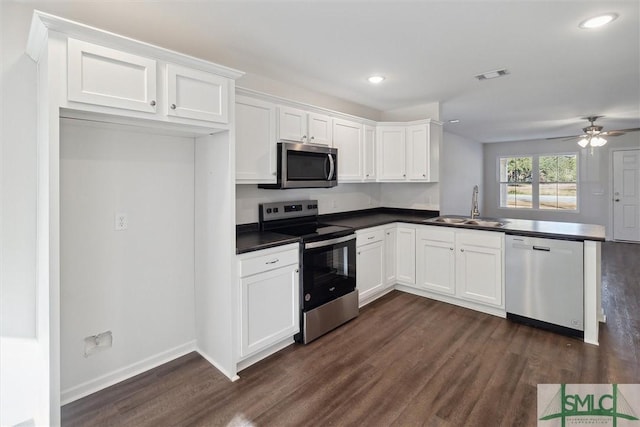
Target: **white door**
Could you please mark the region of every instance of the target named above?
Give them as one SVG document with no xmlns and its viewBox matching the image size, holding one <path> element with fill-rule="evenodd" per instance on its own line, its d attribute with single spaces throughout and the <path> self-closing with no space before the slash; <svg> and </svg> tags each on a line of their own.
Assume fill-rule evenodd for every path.
<svg viewBox="0 0 640 427">
<path fill-rule="evenodd" d="M 455 269 L 455 274 L 456 290 L 459 297 L 466 299 L 496 306 L 502 306 L 502 257 L 500 249 L 459 244 L 456 247 L 457 251 Z"/>
<path fill-rule="evenodd" d="M 339 154 L 338 169 L 338 179 L 340 182 L 353 181 L 362 181 L 362 127 L 359 123 L 343 120 L 335 119 L 333 122 L 333 147 L 338 149 Z"/>
<path fill-rule="evenodd" d="M 394 285 L 396 281 L 396 261 L 397 257 L 396 254 L 397 250 L 396 243 L 396 227 L 385 229 L 385 255 L 386 259 L 385 272 L 386 277 L 385 282 L 388 288 Z"/>
<path fill-rule="evenodd" d="M 402 227 L 398 227 L 396 233 L 397 244 L 396 249 L 396 277 L 398 282 L 407 285 L 415 285 L 415 263 L 416 259 L 415 254 L 415 229 Z"/>
<path fill-rule="evenodd" d="M 292 141 L 295 142 L 307 142 L 307 114 L 305 111 L 289 107 L 280 106 L 278 109 L 278 140 Z"/>
<path fill-rule="evenodd" d="M 455 295 L 455 250 L 453 242 L 445 242 L 426 239 L 419 233 L 416 251 L 416 265 L 417 269 L 416 278 L 418 286 L 428 290 L 451 295 Z"/>
<path fill-rule="evenodd" d="M 320 144 L 330 146 L 332 145 L 332 121 L 331 117 L 325 115 L 313 113 L 308 113 L 308 131 L 309 133 L 307 142 L 316 144 Z"/>
<path fill-rule="evenodd" d="M 407 127 L 407 174 L 410 180 L 428 180 L 429 152 L 429 141 L 428 126 L 424 124 L 411 126 Z"/>
<path fill-rule="evenodd" d="M 640 241 L 640 150 L 613 151 L 613 240 Z"/>
<path fill-rule="evenodd" d="M 249 184 L 260 183 L 276 183 L 276 156 L 275 105 L 271 103 L 242 96 L 237 96 L 235 105 L 236 111 L 236 182 Z"/>
<path fill-rule="evenodd" d="M 167 64 L 167 107 L 166 112 L 168 116 L 178 117 L 222 123 L 228 123 L 228 79 L 217 75 L 171 64 Z"/>
<path fill-rule="evenodd" d="M 374 295 L 382 291 L 385 283 L 384 270 L 385 259 L 384 258 L 384 241 L 377 242 L 362 246 L 357 248 L 357 260 L 356 264 L 357 278 L 357 286 L 359 294 L 360 304 L 365 303 Z"/>
<path fill-rule="evenodd" d="M 72 101 L 138 111 L 156 113 L 156 61 L 151 59 L 69 38 L 68 43 L 68 99 Z"/>
<path fill-rule="evenodd" d="M 366 125 L 364 127 L 364 139 L 363 156 L 364 178 L 365 182 L 370 180 L 375 181 L 376 177 L 376 162 L 375 127 Z"/>
<path fill-rule="evenodd" d="M 401 181 L 406 180 L 406 158 L 405 135 L 405 128 L 396 126 L 382 126 L 377 128 L 377 133 L 376 137 L 378 146 L 378 177 L 380 181 Z"/>
</svg>

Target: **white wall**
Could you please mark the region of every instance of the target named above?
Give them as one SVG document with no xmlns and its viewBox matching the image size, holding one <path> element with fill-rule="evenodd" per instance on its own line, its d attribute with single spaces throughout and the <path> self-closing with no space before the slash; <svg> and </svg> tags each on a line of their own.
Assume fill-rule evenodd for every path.
<svg viewBox="0 0 640 427">
<path fill-rule="evenodd" d="M 398 208 L 417 209 L 439 210 L 439 183 L 381 183 L 381 205 L 384 207 Z"/>
<path fill-rule="evenodd" d="M 260 189 L 255 185 L 236 185 L 236 224 L 258 223 L 258 206 L 261 203 L 294 200 L 318 199 L 319 213 L 324 214 L 379 207 L 381 206 L 380 184 L 373 183 L 351 184 L 346 183 L 330 189 L 298 189 L 276 190 Z"/>
<path fill-rule="evenodd" d="M 610 221 L 611 203 L 611 151 L 616 149 L 631 148 L 640 148 L 640 132 L 633 132 L 617 137 L 609 137 L 607 145 L 594 149 L 593 156 L 588 149 L 581 149 L 575 141 L 545 140 L 511 142 L 484 144 L 483 148 L 484 162 L 484 214 L 488 216 L 585 223 L 605 225 L 607 233 L 607 238 L 611 238 L 611 225 Z M 499 200 L 497 162 L 497 158 L 501 156 L 564 153 L 578 152 L 579 172 L 579 187 L 578 191 L 579 205 L 579 212 L 569 212 L 545 210 L 527 210 L 499 208 Z"/>
<path fill-rule="evenodd" d="M 61 123 L 61 383 L 63 401 L 104 384 L 105 376 L 117 377 L 127 370 L 144 367 L 149 358 L 162 357 L 179 347 L 192 345 L 195 338 L 194 311 L 194 139 L 190 138 L 149 134 L 149 130 L 64 119 Z M 85 359 L 83 338 L 109 330 L 113 332 L 113 347 Z M 116 212 L 128 214 L 128 229 L 120 231 L 113 230 Z"/>
<path fill-rule="evenodd" d="M 444 132 L 441 154 L 440 175 L 440 208 L 441 214 L 469 215 L 471 208 L 471 202 L 473 186 L 478 184 L 480 191 L 479 204 L 481 214 L 485 215 L 482 204 L 483 182 L 483 148 L 482 144 L 448 132 Z"/>
<path fill-rule="evenodd" d="M 1 18 L 0 25 L 2 44 L 0 49 L 2 72 L 2 77 L 0 141 L 2 146 L 1 166 L 0 217 L 0 335 L 7 337 L 36 337 L 36 318 L 35 314 L 36 294 L 35 274 L 36 242 L 36 67 L 34 62 L 26 56 L 25 50 L 32 9 L 15 3 L 0 1 Z"/>
<path fill-rule="evenodd" d="M 413 106 L 384 111 L 380 115 L 380 121 L 409 121 L 427 119 L 440 120 L 440 102 L 432 102 Z"/>
</svg>

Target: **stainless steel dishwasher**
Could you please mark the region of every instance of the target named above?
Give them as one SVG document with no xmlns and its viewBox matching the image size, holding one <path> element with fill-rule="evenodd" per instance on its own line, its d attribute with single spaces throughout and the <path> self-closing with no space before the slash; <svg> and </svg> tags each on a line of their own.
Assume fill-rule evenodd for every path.
<svg viewBox="0 0 640 427">
<path fill-rule="evenodd" d="M 583 242 L 506 235 L 505 269 L 506 287 L 505 293 L 507 318 L 568 335 L 584 337 Z"/>
</svg>

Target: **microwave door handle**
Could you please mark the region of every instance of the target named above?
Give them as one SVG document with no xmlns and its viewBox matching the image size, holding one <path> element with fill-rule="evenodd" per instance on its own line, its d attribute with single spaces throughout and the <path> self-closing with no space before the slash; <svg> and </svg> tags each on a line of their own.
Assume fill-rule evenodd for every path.
<svg viewBox="0 0 640 427">
<path fill-rule="evenodd" d="M 330 169 L 329 174 L 327 180 L 329 181 L 333 179 L 334 174 L 335 170 L 335 166 L 332 154 L 328 154 L 328 157 L 330 165 Z"/>
</svg>

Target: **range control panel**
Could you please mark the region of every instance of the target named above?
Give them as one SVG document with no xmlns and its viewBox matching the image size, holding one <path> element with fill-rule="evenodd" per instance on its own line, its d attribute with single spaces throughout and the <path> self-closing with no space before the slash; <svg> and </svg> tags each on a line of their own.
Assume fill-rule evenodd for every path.
<svg viewBox="0 0 640 427">
<path fill-rule="evenodd" d="M 289 201 L 269 203 L 259 204 L 259 218 L 260 222 L 265 222 L 275 220 L 298 218 L 318 215 L 318 200 L 303 200 L 301 201 Z"/>
</svg>

